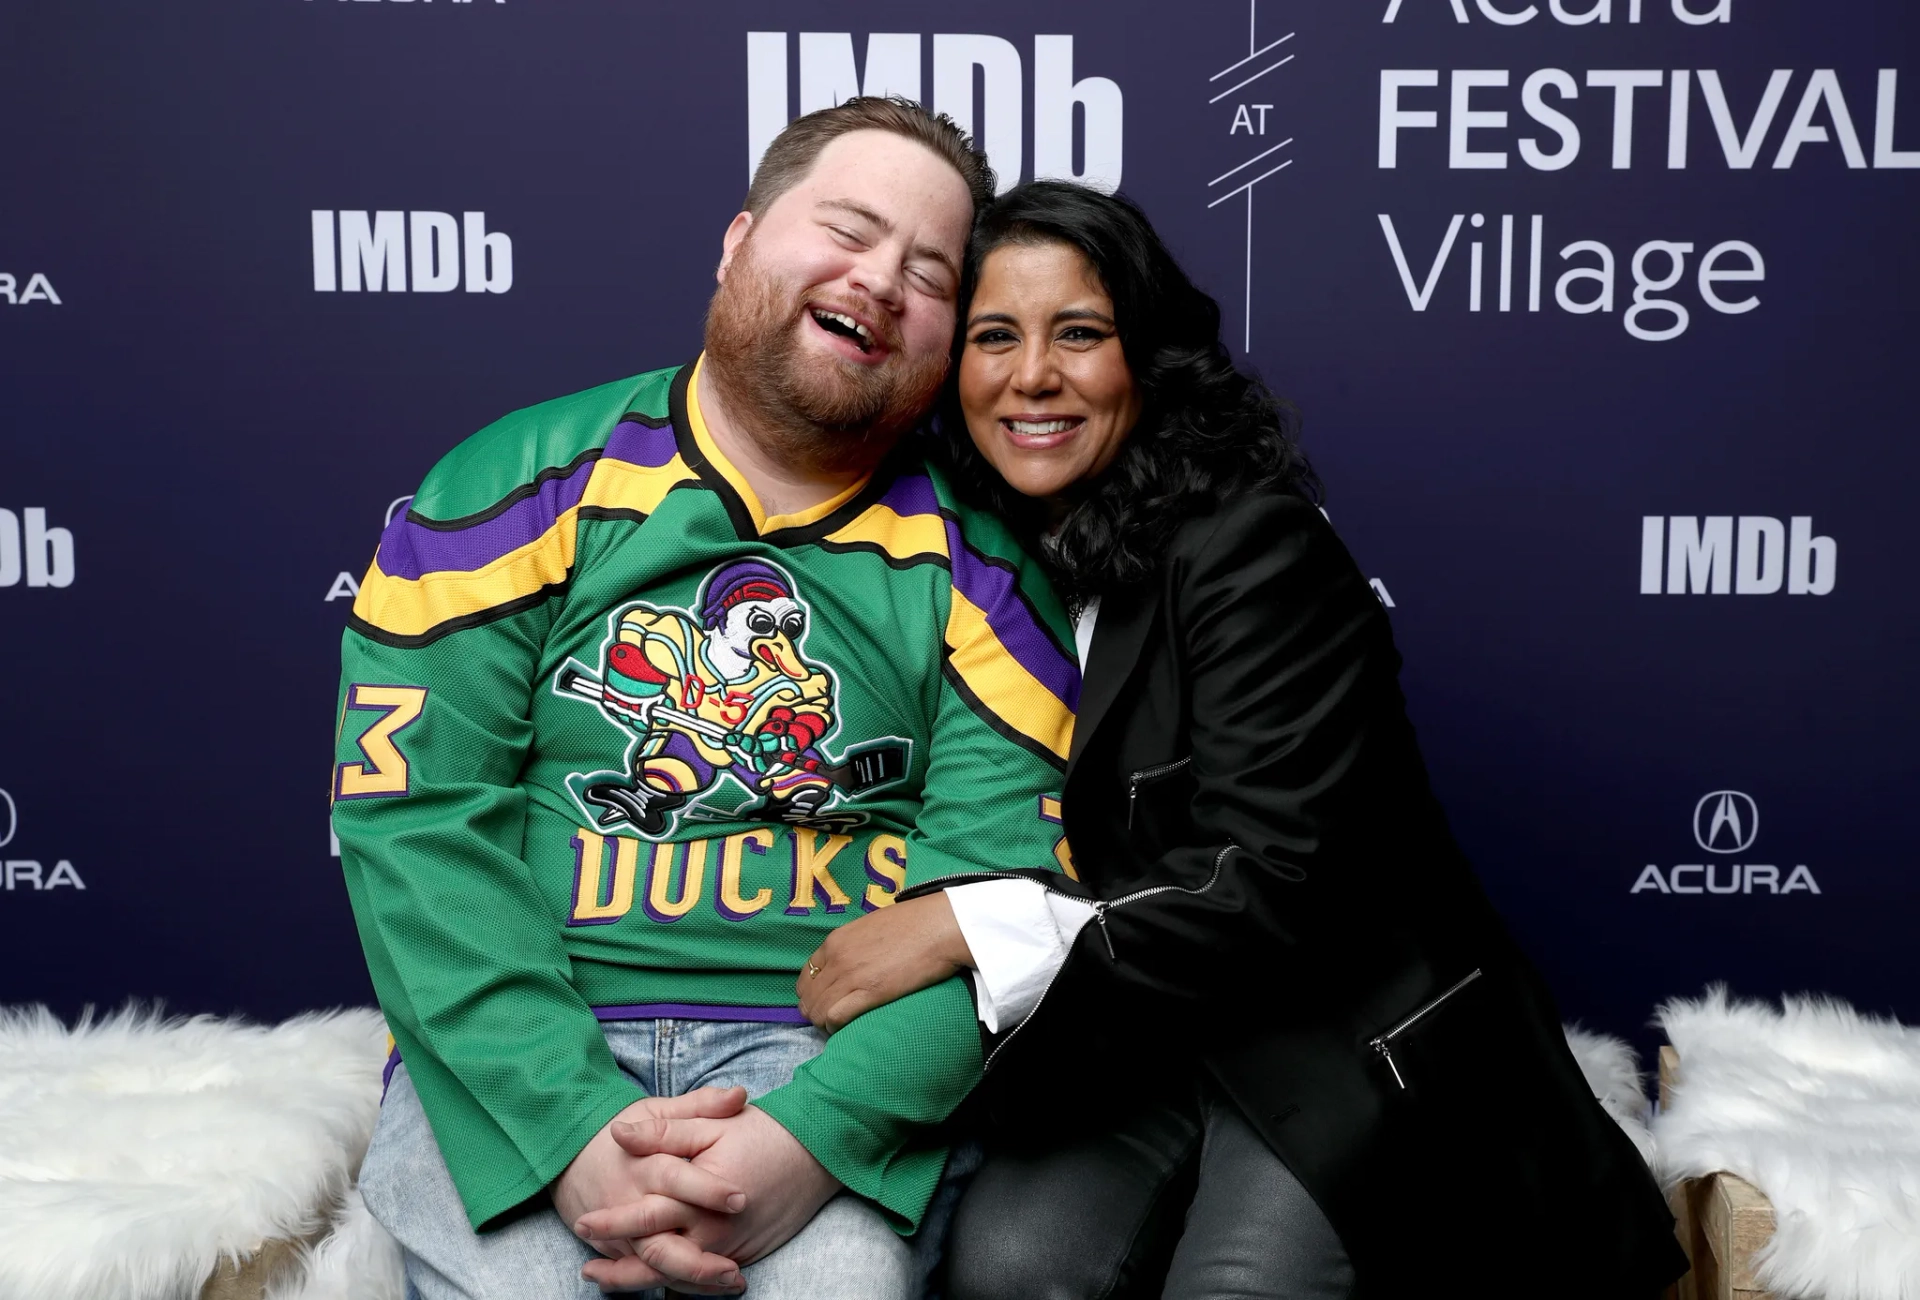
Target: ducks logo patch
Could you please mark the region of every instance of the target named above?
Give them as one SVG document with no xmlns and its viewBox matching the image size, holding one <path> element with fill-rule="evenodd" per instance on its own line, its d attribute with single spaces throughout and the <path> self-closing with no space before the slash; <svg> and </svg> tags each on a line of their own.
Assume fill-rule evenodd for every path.
<svg viewBox="0 0 1920 1300">
<path fill-rule="evenodd" d="M 862 814 L 827 810 L 838 798 L 892 785 L 906 775 L 909 742 L 894 737 L 852 746 L 836 759 L 822 745 L 839 727 L 834 673 L 803 654 L 810 613 L 789 574 L 762 560 L 741 560 L 718 567 L 703 580 L 694 610 L 635 603 L 614 612 L 599 675 L 572 661 L 554 681 L 557 693 L 597 705 L 607 718 L 633 734 L 624 776 L 597 772 L 569 782 L 603 829 L 627 824 L 646 836 L 662 836 L 676 813 L 705 820 L 774 821 L 841 830 L 864 820 Z M 730 778 L 752 798 L 737 808 L 712 807 Z"/>
</svg>

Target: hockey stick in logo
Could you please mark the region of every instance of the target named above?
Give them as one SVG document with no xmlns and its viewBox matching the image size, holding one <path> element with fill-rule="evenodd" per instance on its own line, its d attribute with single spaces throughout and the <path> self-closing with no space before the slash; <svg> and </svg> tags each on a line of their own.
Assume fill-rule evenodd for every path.
<svg viewBox="0 0 1920 1300">
<path fill-rule="evenodd" d="M 744 737 L 719 724 L 660 702 L 652 707 L 648 715 L 699 735 L 724 748 L 744 763 L 752 760 L 752 755 L 738 743 Z M 571 666 L 561 672 L 558 682 L 560 689 L 595 703 L 603 703 L 605 699 L 605 684 Z"/>
<path fill-rule="evenodd" d="M 843 762 L 821 764 L 818 773 L 849 794 L 857 794 L 902 780 L 906 774 L 908 747 L 905 741 L 890 738 L 854 746 Z M 743 762 L 751 762 L 752 756 L 740 743 L 745 737 L 715 722 L 661 703 L 651 709 L 650 716 L 695 733 L 726 749 Z M 557 684 L 562 691 L 595 703 L 604 703 L 604 683 L 570 665 L 561 671 Z M 781 763 L 769 771 L 773 775 L 789 766 Z"/>
</svg>

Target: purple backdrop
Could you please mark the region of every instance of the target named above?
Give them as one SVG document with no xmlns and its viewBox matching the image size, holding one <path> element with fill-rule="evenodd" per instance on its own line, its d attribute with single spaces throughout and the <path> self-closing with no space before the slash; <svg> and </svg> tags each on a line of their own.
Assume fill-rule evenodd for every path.
<svg viewBox="0 0 1920 1300">
<path fill-rule="evenodd" d="M 0 21 L 0 356 L 0 625 L 7 665 L 0 731 L 0 1001 L 46 1000 L 63 1012 L 133 996 L 265 1016 L 370 997 L 325 820 L 338 632 L 385 515 L 447 447 L 506 410 L 691 355 L 723 226 L 743 193 L 753 149 L 793 113 L 861 87 L 921 94 L 977 125 L 1003 174 L 1118 178 L 1222 303 L 1236 349 L 1303 409 L 1333 518 L 1393 611 L 1414 715 L 1456 828 L 1572 1017 L 1633 1034 L 1659 998 L 1723 978 L 1745 993 L 1815 989 L 1920 1018 L 1920 979 L 1904 945 L 1917 902 L 1905 813 L 1913 782 L 1915 600 L 1901 528 L 1919 459 L 1908 433 L 1919 280 L 1920 72 L 1913 7 L 1890 0 L 1764 6 L 1749 0 L 1197 0 L 893 5 L 872 36 L 873 10 L 817 1 L 669 7 L 611 0 L 185 0 L 13 6 Z"/>
</svg>

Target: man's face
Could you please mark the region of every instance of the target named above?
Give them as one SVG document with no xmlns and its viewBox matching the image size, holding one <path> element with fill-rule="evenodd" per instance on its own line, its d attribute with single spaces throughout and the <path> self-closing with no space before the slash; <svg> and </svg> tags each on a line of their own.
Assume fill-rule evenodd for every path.
<svg viewBox="0 0 1920 1300">
<path fill-rule="evenodd" d="M 737 397 L 788 435 L 804 435 L 803 426 L 841 436 L 785 451 L 826 461 L 869 459 L 872 440 L 898 434 L 929 405 L 945 375 L 953 332 L 960 265 L 973 211 L 965 183 L 949 164 L 919 144 L 887 132 L 863 129 L 835 139 L 824 148 L 807 176 L 772 203 L 758 221 L 743 213 L 730 225 L 709 320 L 708 341 Z"/>
</svg>

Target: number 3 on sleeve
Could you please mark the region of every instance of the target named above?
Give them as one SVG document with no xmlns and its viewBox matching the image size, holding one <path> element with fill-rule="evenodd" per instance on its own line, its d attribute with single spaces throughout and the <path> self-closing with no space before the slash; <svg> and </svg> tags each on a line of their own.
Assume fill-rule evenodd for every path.
<svg viewBox="0 0 1920 1300">
<path fill-rule="evenodd" d="M 355 684 L 349 686 L 342 718 L 343 732 L 348 711 L 370 711 L 379 715 L 358 738 L 357 745 L 363 761 L 342 762 L 337 766 L 332 794 L 336 800 L 373 797 L 404 796 L 409 792 L 409 763 L 394 742 L 398 733 L 418 719 L 423 711 L 428 691 L 421 687 Z"/>
</svg>

